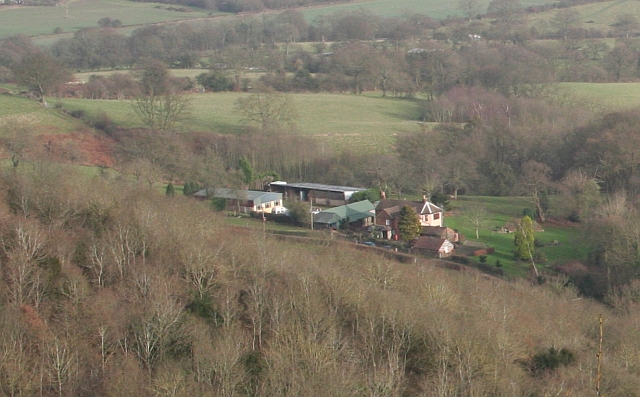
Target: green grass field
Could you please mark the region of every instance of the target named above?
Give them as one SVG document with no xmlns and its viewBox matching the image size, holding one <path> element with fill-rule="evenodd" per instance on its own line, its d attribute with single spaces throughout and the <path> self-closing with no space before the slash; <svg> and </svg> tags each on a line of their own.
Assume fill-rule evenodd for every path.
<svg viewBox="0 0 640 397">
<path fill-rule="evenodd" d="M 335 4 L 319 7 L 312 7 L 302 11 L 306 18 L 311 21 L 316 17 L 320 15 L 325 15 L 333 13 L 345 13 L 364 9 L 376 15 L 384 17 L 398 17 L 406 14 L 415 13 L 425 14 L 436 19 L 444 19 L 449 16 L 460 16 L 461 12 L 457 1 L 439 0 L 362 0 L 346 3 Z M 524 6 L 540 5 L 548 3 L 548 1 L 542 0 L 526 0 L 519 2 Z M 491 0 L 479 0 L 480 9 L 484 12 L 487 8 Z"/>
<path fill-rule="evenodd" d="M 70 0 L 64 6 L 50 7 L 0 7 L 0 39 L 17 34 L 22 34 L 33 37 L 38 36 L 37 40 L 38 44 L 49 44 L 82 28 L 96 27 L 99 19 L 106 17 L 120 20 L 123 24 L 121 31 L 127 34 L 135 27 L 145 24 L 178 21 L 185 21 L 211 17 L 208 10 L 184 7 L 191 12 L 181 12 L 166 9 L 171 5 L 156 3 L 148 3 L 123 0 Z M 316 6 L 300 9 L 310 22 L 317 16 L 335 13 L 342 13 L 365 9 L 376 15 L 384 17 L 395 17 L 410 13 L 422 13 L 437 19 L 443 19 L 449 16 L 457 16 L 461 14 L 457 3 L 445 0 L 360 0 L 342 4 L 331 4 L 324 6 Z M 546 4 L 547 0 L 529 0 L 521 2 L 524 6 Z M 480 0 L 481 8 L 484 11 L 491 0 Z M 61 28 L 64 33 L 53 35 L 55 28 Z"/>
<path fill-rule="evenodd" d="M 62 114 L 57 110 L 49 108 L 44 108 L 36 101 L 25 98 L 17 97 L 6 95 L 0 95 L 0 128 L 5 123 L 11 120 L 28 125 L 37 134 L 66 133 L 76 130 L 80 127 L 80 123 Z"/>
<path fill-rule="evenodd" d="M 389 97 L 383 98 L 380 93 L 373 92 L 362 95 L 319 93 L 291 94 L 299 116 L 296 122 L 296 128 L 301 135 L 315 137 L 325 142 L 330 147 L 342 148 L 346 147 L 369 152 L 391 146 L 394 135 L 421 130 L 418 121 L 421 114 L 420 101 Z M 186 130 L 230 134 L 241 133 L 243 129 L 242 118 L 235 108 L 236 100 L 247 93 L 209 93 L 192 95 L 192 117 L 180 126 Z M 610 111 L 640 106 L 640 83 L 599 84 L 591 83 L 561 83 L 563 87 L 577 97 Z M 12 114 L 28 114 L 40 121 L 50 129 L 61 132 L 72 130 L 77 124 L 52 109 L 43 109 L 34 101 L 5 95 L 0 97 L 0 117 Z M 102 112 L 106 113 L 115 122 L 124 127 L 142 127 L 128 101 L 115 101 L 72 99 L 59 100 L 67 110 L 84 110 L 90 118 Z M 50 103 L 56 102 L 50 98 Z"/>
<path fill-rule="evenodd" d="M 54 29 L 59 27 L 65 32 L 73 32 L 85 27 L 97 27 L 98 21 L 102 18 L 107 17 L 120 20 L 124 26 L 140 25 L 166 21 L 189 20 L 208 17 L 208 11 L 193 8 L 189 8 L 190 12 L 167 11 L 167 4 L 136 2 L 125 0 L 72 0 L 66 2 L 66 6 L 46 7 L 0 7 L 0 39 L 17 34 L 32 36 L 53 34 Z"/>
<path fill-rule="evenodd" d="M 292 94 L 293 103 L 300 117 L 295 121 L 300 135 L 315 137 L 324 141 L 330 146 L 343 147 L 347 144 L 351 147 L 369 151 L 387 147 L 393 142 L 393 136 L 399 133 L 419 131 L 419 125 L 414 122 L 420 118 L 419 101 L 387 97 L 383 98 L 378 92 L 367 95 L 331 94 Z M 191 119 L 183 123 L 182 127 L 189 130 L 222 133 L 240 133 L 242 129 L 242 116 L 234 110 L 237 99 L 250 94 L 243 93 L 212 93 L 208 94 L 193 94 L 192 99 L 193 108 Z M 141 127 L 140 123 L 133 113 L 129 102 L 123 101 L 65 99 L 61 101 L 68 110 L 83 109 L 90 118 L 104 111 L 118 124 L 127 127 Z"/>
<path fill-rule="evenodd" d="M 462 196 L 458 200 L 452 201 L 453 210 L 450 215 L 445 217 L 445 225 L 462 233 L 470 243 L 480 242 L 495 249 L 494 253 L 487 256 L 486 264 L 495 265 L 499 259 L 506 274 L 512 276 L 526 276 L 531 269 L 530 262 L 515 261 L 513 256 L 514 242 L 514 233 L 495 232 L 507 224 L 521 218 L 525 208 L 533 208 L 526 198 L 518 197 L 476 197 Z M 570 260 L 585 260 L 587 255 L 587 249 L 583 244 L 582 233 L 579 228 L 541 225 L 542 230 L 535 233 L 536 239 L 543 243 L 544 247 L 537 247 L 536 251 L 543 253 L 547 258 L 546 262 L 537 264 L 539 270 L 550 266 Z M 487 220 L 479 231 L 480 238 L 476 241 L 475 230 L 464 217 L 464 208 L 472 203 L 482 205 L 487 210 Z M 556 246 L 551 243 L 555 241 L 559 242 Z M 470 259 L 478 261 L 478 257 Z"/>
<path fill-rule="evenodd" d="M 593 104 L 597 107 L 611 111 L 633 108 L 640 106 L 640 83 L 561 83 L 560 86 L 563 87 L 580 99 Z"/>
</svg>

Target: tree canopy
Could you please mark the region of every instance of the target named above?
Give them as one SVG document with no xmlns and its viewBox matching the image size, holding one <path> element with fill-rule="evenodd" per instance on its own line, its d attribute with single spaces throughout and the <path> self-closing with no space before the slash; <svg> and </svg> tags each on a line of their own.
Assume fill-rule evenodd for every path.
<svg viewBox="0 0 640 397">
<path fill-rule="evenodd" d="M 46 105 L 45 95 L 49 94 L 53 89 L 62 84 L 71 80 L 72 75 L 66 67 L 50 55 L 38 50 L 34 50 L 23 55 L 20 61 L 13 65 L 13 73 L 19 84 L 23 86 L 37 95 L 43 105 Z"/>
</svg>

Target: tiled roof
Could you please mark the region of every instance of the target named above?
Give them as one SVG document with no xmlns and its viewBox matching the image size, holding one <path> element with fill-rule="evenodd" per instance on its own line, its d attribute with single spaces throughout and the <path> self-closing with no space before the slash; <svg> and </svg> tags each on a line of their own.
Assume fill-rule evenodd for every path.
<svg viewBox="0 0 640 397">
<path fill-rule="evenodd" d="M 446 241 L 445 239 L 433 237 L 425 236 L 421 236 L 414 242 L 413 247 L 415 249 L 423 249 L 433 251 L 438 251 Z"/>
</svg>

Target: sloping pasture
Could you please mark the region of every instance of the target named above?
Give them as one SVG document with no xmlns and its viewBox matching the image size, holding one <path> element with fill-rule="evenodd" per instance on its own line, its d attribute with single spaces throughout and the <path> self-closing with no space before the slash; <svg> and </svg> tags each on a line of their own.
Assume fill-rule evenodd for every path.
<svg viewBox="0 0 640 397">
<path fill-rule="evenodd" d="M 358 151 L 375 151 L 388 150 L 393 143 L 393 137 L 400 133 L 419 131 L 420 105 L 416 100 L 388 97 L 384 98 L 378 93 L 367 95 L 335 94 L 290 94 L 299 117 L 295 121 L 295 130 L 302 135 L 316 138 L 326 143 L 327 149 L 348 147 Z M 243 93 L 210 93 L 192 95 L 192 109 L 190 119 L 182 123 L 180 127 L 188 130 L 227 134 L 242 133 L 244 125 L 241 114 L 236 111 L 236 99 L 250 94 Z M 103 111 L 116 123 L 126 127 L 137 127 L 141 126 L 128 101 L 83 100 L 79 99 L 63 99 L 64 108 L 70 110 L 84 110 L 89 117 L 94 117 Z"/>
</svg>

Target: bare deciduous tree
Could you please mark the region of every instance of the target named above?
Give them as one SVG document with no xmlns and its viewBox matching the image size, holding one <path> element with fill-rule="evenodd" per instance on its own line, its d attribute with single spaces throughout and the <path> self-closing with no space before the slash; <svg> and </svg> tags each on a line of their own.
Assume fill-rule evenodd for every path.
<svg viewBox="0 0 640 397">
<path fill-rule="evenodd" d="M 0 131 L 2 132 L 4 139 L 4 147 L 9 154 L 11 162 L 14 168 L 18 167 L 21 160 L 25 157 L 27 150 L 31 149 L 33 144 L 33 138 L 32 131 L 35 126 L 25 121 L 15 118 L 5 118 L 0 121 Z"/>
<path fill-rule="evenodd" d="M 490 217 L 486 209 L 481 205 L 468 205 L 464 210 L 464 215 L 468 223 L 473 227 L 475 231 L 476 239 L 479 239 L 479 230 L 484 227 Z"/>
<path fill-rule="evenodd" d="M 67 341 L 62 340 L 58 338 L 55 338 L 46 345 L 46 369 L 48 377 L 54 386 L 58 396 L 61 397 L 65 395 L 78 369 L 77 354 L 72 348 Z"/>
<path fill-rule="evenodd" d="M 22 56 L 21 61 L 14 65 L 13 72 L 19 83 L 31 91 L 35 92 L 42 104 L 46 106 L 45 94 L 46 96 L 55 88 L 71 79 L 71 72 L 50 55 L 38 50 L 33 50 Z"/>
<path fill-rule="evenodd" d="M 8 259 L 5 265 L 5 276 L 8 286 L 9 300 L 18 307 L 27 303 L 37 307 L 41 301 L 46 277 L 42 274 L 42 270 L 38 265 L 46 256 L 45 247 L 47 239 L 46 232 L 36 223 L 21 220 L 12 228 L 10 237 L 2 238 L 3 248 Z"/>
<path fill-rule="evenodd" d="M 191 102 L 189 97 L 181 94 L 168 93 L 161 95 L 153 95 L 139 96 L 131 103 L 134 111 L 144 125 L 150 128 L 165 131 L 169 131 L 174 129 L 176 124 L 189 118 Z"/>
<path fill-rule="evenodd" d="M 258 122 L 264 132 L 276 132 L 282 124 L 290 125 L 297 117 L 297 113 L 291 97 L 280 93 L 270 92 L 261 92 L 246 97 L 242 97 L 237 100 L 236 109 L 239 113 L 243 115 L 245 122 Z"/>
<path fill-rule="evenodd" d="M 524 165 L 521 181 L 521 185 L 524 191 L 531 199 L 536 209 L 536 214 L 540 222 L 545 222 L 547 209 L 543 204 L 543 197 L 548 189 L 552 187 L 551 174 L 551 169 L 545 164 L 531 160 Z"/>
</svg>

